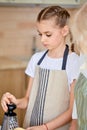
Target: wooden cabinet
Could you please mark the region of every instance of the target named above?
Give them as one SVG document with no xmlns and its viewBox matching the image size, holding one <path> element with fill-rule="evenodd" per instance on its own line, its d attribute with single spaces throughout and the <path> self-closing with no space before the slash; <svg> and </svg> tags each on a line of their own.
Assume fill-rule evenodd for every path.
<svg viewBox="0 0 87 130">
<path fill-rule="evenodd" d="M 13 4 L 11 3 L 16 4 L 58 4 L 69 5 L 73 5 L 80 4 L 87 1 L 87 0 L 0 0 L 1 3 L 9 3 Z"/>
<path fill-rule="evenodd" d="M 9 92 L 16 96 L 18 98 L 20 98 L 24 96 L 26 89 L 26 77 L 24 72 L 26 67 L 26 64 L 22 62 L 17 61 L 7 58 L 2 58 L 4 57 L 0 58 L 0 100 L 2 96 L 5 92 Z M 22 126 L 24 118 L 25 110 L 20 110 L 16 109 L 17 117 L 18 117 L 19 125 Z M 4 113 L 0 105 L 0 125 L 2 122 Z"/>
<path fill-rule="evenodd" d="M 49 1 L 45 0 L 44 1 L 43 3 L 50 4 L 55 4 L 68 5 L 77 5 L 81 3 L 82 2 L 84 1 L 82 0 L 47 0 Z M 43 1 L 44 0 L 42 0 L 42 1 Z"/>
</svg>

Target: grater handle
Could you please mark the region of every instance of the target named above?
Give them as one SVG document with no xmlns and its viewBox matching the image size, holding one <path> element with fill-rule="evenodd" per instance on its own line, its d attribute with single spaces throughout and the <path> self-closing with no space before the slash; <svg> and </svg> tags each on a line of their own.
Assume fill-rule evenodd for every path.
<svg viewBox="0 0 87 130">
<path fill-rule="evenodd" d="M 16 109 L 16 105 L 14 104 L 7 104 L 8 110 L 9 111 L 5 113 L 5 115 L 10 116 L 16 116 L 16 113 L 12 111 Z"/>
</svg>

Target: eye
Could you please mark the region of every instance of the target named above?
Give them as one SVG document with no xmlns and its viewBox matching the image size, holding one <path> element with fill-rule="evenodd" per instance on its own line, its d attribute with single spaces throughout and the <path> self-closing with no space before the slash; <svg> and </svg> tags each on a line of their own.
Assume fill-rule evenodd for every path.
<svg viewBox="0 0 87 130">
<path fill-rule="evenodd" d="M 51 37 L 51 34 L 46 34 L 47 37 Z"/>
<path fill-rule="evenodd" d="M 42 36 L 42 34 L 40 33 L 37 34 L 40 36 Z"/>
</svg>

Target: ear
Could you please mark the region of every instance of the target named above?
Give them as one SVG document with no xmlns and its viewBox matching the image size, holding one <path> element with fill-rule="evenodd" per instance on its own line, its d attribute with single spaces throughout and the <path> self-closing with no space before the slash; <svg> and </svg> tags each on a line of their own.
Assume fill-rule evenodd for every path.
<svg viewBox="0 0 87 130">
<path fill-rule="evenodd" d="M 67 36 L 67 35 L 69 32 L 69 28 L 66 24 L 62 29 L 62 34 L 63 36 Z"/>
</svg>

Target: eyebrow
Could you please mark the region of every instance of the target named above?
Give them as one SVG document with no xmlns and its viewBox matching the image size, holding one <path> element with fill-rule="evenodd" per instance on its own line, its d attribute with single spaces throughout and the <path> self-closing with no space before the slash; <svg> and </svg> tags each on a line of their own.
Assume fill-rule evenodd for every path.
<svg viewBox="0 0 87 130">
<path fill-rule="evenodd" d="M 43 32 L 46 33 L 50 33 L 50 31 L 45 31 L 47 32 Z M 38 33 L 42 33 L 38 30 L 37 31 Z"/>
</svg>

